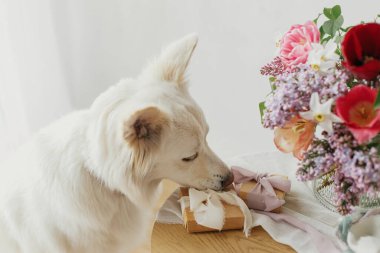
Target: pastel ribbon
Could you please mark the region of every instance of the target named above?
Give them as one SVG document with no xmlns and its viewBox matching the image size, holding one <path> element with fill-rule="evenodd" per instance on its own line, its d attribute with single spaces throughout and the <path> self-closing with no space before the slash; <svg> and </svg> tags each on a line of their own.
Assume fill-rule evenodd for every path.
<svg viewBox="0 0 380 253">
<path fill-rule="evenodd" d="M 287 179 L 282 176 L 278 175 L 273 175 L 266 173 L 258 173 L 244 169 L 240 167 L 235 166 L 231 168 L 234 178 L 235 187 L 238 192 L 240 191 L 241 184 L 253 180 L 255 180 L 257 184 L 256 185 L 247 196 L 247 201 L 248 207 L 254 209 L 267 211 L 271 211 L 283 205 L 286 202 L 282 199 L 279 199 L 276 194 L 274 188 L 278 189 L 285 192 L 290 192 L 291 182 Z"/>
<path fill-rule="evenodd" d="M 183 214 L 185 207 L 190 207 L 190 209 L 193 213 L 197 223 L 206 227 L 212 228 L 220 231 L 223 227 L 225 218 L 224 208 L 221 200 L 231 205 L 239 206 L 244 216 L 244 232 L 246 236 L 249 236 L 252 225 L 252 217 L 249 209 L 245 203 L 234 191 L 224 192 L 217 192 L 210 189 L 203 191 L 199 191 L 193 188 L 189 188 L 189 196 L 182 197 L 180 200 Z"/>
</svg>

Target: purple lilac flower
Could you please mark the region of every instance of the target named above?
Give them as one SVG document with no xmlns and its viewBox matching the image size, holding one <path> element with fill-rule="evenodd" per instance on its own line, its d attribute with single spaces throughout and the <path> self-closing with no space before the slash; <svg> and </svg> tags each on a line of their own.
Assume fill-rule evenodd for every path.
<svg viewBox="0 0 380 253">
<path fill-rule="evenodd" d="M 338 211 L 343 215 L 349 214 L 353 211 L 353 207 L 359 204 L 359 192 L 355 186 L 355 181 L 351 178 L 346 177 L 340 170 L 336 170 L 334 177 L 334 181 L 335 187 L 336 197 L 335 201 L 337 206 Z"/>
<path fill-rule="evenodd" d="M 269 128 L 281 127 L 293 117 L 301 111 L 308 111 L 311 94 L 315 92 L 319 94 L 322 103 L 327 101 L 328 99 L 337 97 L 345 94 L 348 90 L 346 83 L 348 76 L 344 71 L 336 69 L 333 73 L 327 74 L 322 74 L 313 70 L 309 65 L 298 65 L 297 71 L 284 73 L 278 76 L 274 84 L 276 89 L 274 91 L 268 98 L 265 103 L 266 108 L 263 119 L 264 127 Z"/>
<path fill-rule="evenodd" d="M 303 181 L 312 180 L 332 170 L 335 166 L 335 162 L 333 154 L 334 150 L 330 146 L 326 139 L 322 139 L 314 138 L 314 139 L 309 148 L 304 154 L 304 158 L 300 161 L 298 165 L 298 169 L 296 173 L 297 179 Z"/>
<path fill-rule="evenodd" d="M 284 63 L 282 61 L 280 57 L 275 57 L 273 61 L 269 63 L 262 67 L 260 71 L 261 75 L 264 75 L 276 77 L 277 76 L 284 73 L 286 71 L 286 67 Z"/>
<path fill-rule="evenodd" d="M 364 194 L 373 195 L 380 190 L 380 160 L 377 148 L 368 146 L 359 145 L 347 128 L 341 124 L 336 124 L 334 128 L 334 133 L 328 137 L 329 144 L 334 150 L 334 157 L 335 161 L 339 166 L 335 174 L 335 191 L 337 195 L 336 201 L 342 214 L 346 214 L 352 211 L 353 206 L 358 205 L 360 196 Z"/>
<path fill-rule="evenodd" d="M 296 175 L 299 180 L 304 181 L 314 179 L 332 170 L 336 170 L 332 177 L 334 184 L 334 188 L 336 195 L 335 201 L 338 207 L 338 211 L 344 215 L 352 212 L 354 206 L 358 206 L 361 195 L 375 195 L 380 189 L 380 163 L 379 150 L 373 145 L 359 145 L 345 125 L 341 124 L 334 124 L 334 132 L 330 135 L 323 131 L 323 138 L 315 138 L 309 148 L 304 154 L 304 159 L 300 161 Z"/>
<path fill-rule="evenodd" d="M 352 150 L 344 152 L 350 156 L 342 159 L 346 160 L 351 159 L 343 164 L 341 169 L 343 174 L 347 177 L 353 178 L 355 181 L 356 187 L 362 191 L 370 194 L 375 192 L 380 189 L 380 159 L 378 156 L 376 148 L 373 147 L 367 150 Z M 344 157 L 344 155 L 341 156 Z"/>
</svg>

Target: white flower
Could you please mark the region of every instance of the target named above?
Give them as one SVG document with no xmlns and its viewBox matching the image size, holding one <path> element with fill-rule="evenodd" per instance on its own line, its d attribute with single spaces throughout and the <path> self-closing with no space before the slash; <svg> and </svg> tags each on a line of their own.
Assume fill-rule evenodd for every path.
<svg viewBox="0 0 380 253">
<path fill-rule="evenodd" d="M 337 45 L 331 39 L 327 44 L 323 46 L 323 45 L 316 43 L 312 43 L 312 49 L 309 53 L 307 62 L 314 70 L 322 72 L 327 73 L 331 72 L 335 67 L 338 60 L 339 60 L 339 56 L 335 52 L 337 48 Z"/>
<path fill-rule="evenodd" d="M 334 122 L 342 122 L 340 118 L 331 112 L 331 107 L 334 99 L 330 99 L 321 105 L 320 100 L 318 93 L 314 92 L 311 96 L 310 103 L 310 111 L 304 112 L 300 112 L 300 116 L 303 118 L 307 120 L 311 120 L 317 122 L 320 127 L 329 133 L 332 133 L 333 129 L 332 124 Z"/>
</svg>

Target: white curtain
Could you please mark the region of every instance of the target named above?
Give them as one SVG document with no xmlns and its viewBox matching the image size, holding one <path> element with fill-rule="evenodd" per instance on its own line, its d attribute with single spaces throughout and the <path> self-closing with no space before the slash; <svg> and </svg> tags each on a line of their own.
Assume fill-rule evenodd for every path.
<svg viewBox="0 0 380 253">
<path fill-rule="evenodd" d="M 36 131 L 61 115 L 71 110 L 71 103 L 69 97 L 57 43 L 50 6 L 50 0 L 39 0 L 35 1 L 25 0 L 0 0 L 0 160 L 15 149 Z"/>
<path fill-rule="evenodd" d="M 261 126 L 257 104 L 265 98 L 269 91 L 267 79 L 259 74 L 260 67 L 271 60 L 275 51 L 275 37 L 278 32 L 286 32 L 292 24 L 298 24 L 314 18 L 325 7 L 341 4 L 346 26 L 356 24 L 363 20 L 373 20 L 380 8 L 379 1 L 368 0 L 356 1 L 325 0 L 321 1 L 303 0 L 282 1 L 274 0 L 262 1 L 244 0 L 93 0 L 0 0 L 0 158 L 23 142 L 33 133 L 53 120 L 75 108 L 87 108 L 97 95 L 122 78 L 136 76 L 148 59 L 159 53 L 163 46 L 189 33 L 196 32 L 200 35 L 199 44 L 190 65 L 191 93 L 203 109 L 211 129 L 208 139 L 211 147 L 222 157 L 231 157 L 239 154 L 274 150 L 273 133 Z"/>
</svg>

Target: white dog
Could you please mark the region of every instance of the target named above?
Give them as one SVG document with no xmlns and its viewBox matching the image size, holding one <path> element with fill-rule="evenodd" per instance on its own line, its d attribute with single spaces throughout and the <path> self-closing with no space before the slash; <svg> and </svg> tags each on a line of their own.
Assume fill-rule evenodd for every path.
<svg viewBox="0 0 380 253">
<path fill-rule="evenodd" d="M 140 242 L 146 232 L 157 196 L 161 180 L 167 178 L 186 186 L 191 186 L 201 189 L 210 188 L 219 190 L 231 182 L 231 174 L 226 165 L 212 152 L 206 141 L 208 126 L 201 111 L 189 94 L 186 84 L 185 71 L 197 42 L 197 36 L 189 35 L 169 47 L 135 79 L 127 79 L 112 87 L 98 97 L 89 110 L 79 111 L 64 117 L 41 131 L 28 143 L 4 164 L 0 168 L 0 253 L 7 253 L 99 253 L 129 252 Z"/>
</svg>

